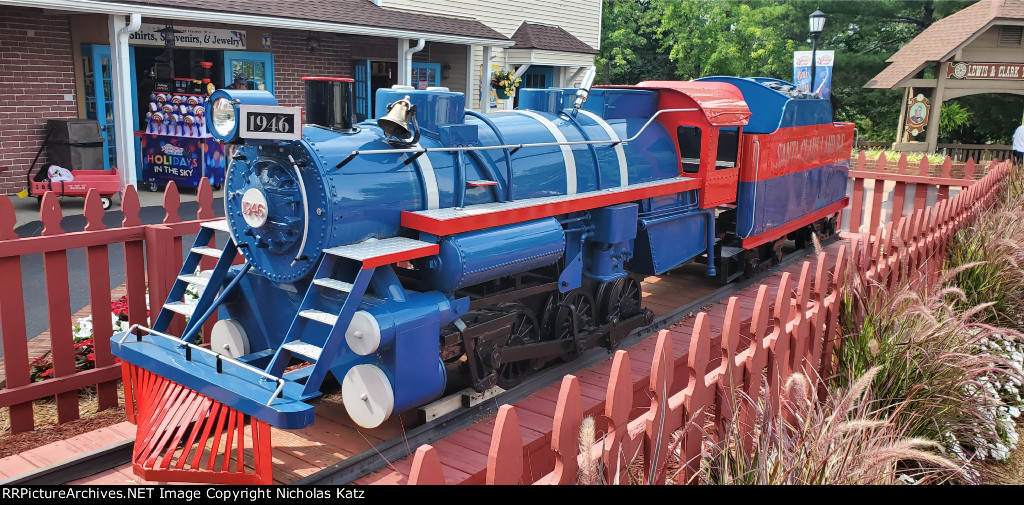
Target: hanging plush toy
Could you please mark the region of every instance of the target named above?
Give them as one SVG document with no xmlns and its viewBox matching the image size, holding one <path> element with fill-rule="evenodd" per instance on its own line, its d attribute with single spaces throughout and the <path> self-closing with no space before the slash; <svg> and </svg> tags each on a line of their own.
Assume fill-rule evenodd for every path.
<svg viewBox="0 0 1024 505">
<path fill-rule="evenodd" d="M 173 135 L 182 135 L 183 122 L 181 116 L 178 114 L 172 114 L 170 126 L 171 130 L 168 134 Z"/>
<path fill-rule="evenodd" d="M 186 136 L 193 137 L 198 136 L 198 132 L 195 125 L 195 120 L 194 116 L 190 115 L 185 115 L 183 121 L 184 126 L 182 134 Z"/>
<path fill-rule="evenodd" d="M 148 125 L 147 128 L 146 133 L 151 134 L 160 134 L 162 129 L 163 116 L 162 112 L 157 111 L 147 114 Z"/>
<path fill-rule="evenodd" d="M 162 122 L 160 134 L 165 135 L 173 135 L 173 123 L 172 114 L 166 113 L 168 114 L 164 114 L 163 122 Z"/>
</svg>

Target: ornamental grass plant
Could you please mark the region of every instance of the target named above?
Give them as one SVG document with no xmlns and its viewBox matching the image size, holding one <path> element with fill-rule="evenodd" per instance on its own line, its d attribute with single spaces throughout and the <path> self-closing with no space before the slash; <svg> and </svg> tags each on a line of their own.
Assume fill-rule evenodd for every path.
<svg viewBox="0 0 1024 505">
<path fill-rule="evenodd" d="M 841 336 L 834 351 L 835 375 L 827 379 L 827 393 L 821 403 L 794 399 L 811 397 L 808 379 L 794 375 L 787 385 L 789 401 L 780 407 L 797 415 L 780 415 L 764 405 L 755 405 L 758 422 L 754 437 L 744 442 L 735 423 L 726 426 L 723 434 L 707 433 L 703 458 L 699 483 L 760 484 L 789 483 L 813 484 L 958 483 L 979 483 L 988 468 L 979 461 L 1006 460 L 1019 441 L 1015 423 L 1024 407 L 1021 396 L 1024 362 L 1024 341 L 1018 329 L 1024 326 L 1024 219 L 1024 176 L 1016 169 L 1004 184 L 997 204 L 967 225 L 952 241 L 942 274 L 930 286 L 920 279 L 891 289 L 850 273 L 840 308 Z"/>
<path fill-rule="evenodd" d="M 1018 168 L 1009 173 L 995 204 L 967 223 L 949 242 L 940 274 L 932 275 L 899 271 L 902 284 L 890 287 L 867 279 L 851 269 L 839 302 L 840 331 L 832 359 L 834 375 L 820 379 L 795 374 L 787 380 L 778 404 L 755 402 L 737 392 L 732 393 L 733 416 L 719 425 L 707 423 L 714 413 L 699 412 L 688 427 L 703 430 L 700 470 L 690 481 L 707 484 L 916 484 L 992 482 L 993 466 L 988 462 L 1008 460 L 1018 444 L 1017 422 L 1024 407 L 1021 390 L 1024 386 L 1024 299 L 1024 172 Z M 680 432 L 676 432 L 670 444 L 669 481 L 682 478 L 678 470 L 693 462 L 680 461 Z M 592 469 L 580 481 L 602 480 Z"/>
<path fill-rule="evenodd" d="M 1006 416 L 1010 402 L 1019 405 L 1019 397 L 1004 389 L 1019 387 L 1022 377 L 1020 367 L 1006 350 L 1015 348 L 1021 343 L 1018 332 L 976 322 L 975 317 L 990 305 L 984 304 L 963 312 L 953 300 L 963 303 L 963 291 L 949 287 L 928 296 L 906 286 L 890 294 L 880 286 L 869 287 L 855 284 L 848 288 L 839 318 L 844 334 L 836 351 L 837 373 L 831 380 L 833 387 L 845 387 L 864 370 L 877 369 L 873 379 L 874 407 L 909 437 L 931 440 L 943 444 L 953 459 L 969 469 L 960 475 L 962 482 L 975 482 L 978 476 L 970 463 L 991 456 L 1004 456 L 1017 443 L 1012 420 Z M 947 278 L 955 277 L 955 271 L 947 274 Z"/>
<path fill-rule="evenodd" d="M 978 320 L 991 324 L 1019 328 L 1024 326 L 1024 223 L 1024 177 L 1021 167 L 1016 167 L 1008 175 L 998 201 L 994 208 L 983 214 L 955 234 L 950 246 L 946 264 L 947 270 L 959 269 L 950 283 L 964 292 L 964 300 L 956 302 L 961 310 L 986 303 L 990 305 L 977 315 Z"/>
<path fill-rule="evenodd" d="M 849 278 L 840 314 L 843 335 L 836 349 L 838 372 L 831 382 L 841 388 L 869 368 L 881 367 L 873 382 L 876 406 L 911 437 L 925 438 L 942 443 L 950 456 L 968 469 L 960 477 L 963 482 L 976 482 L 979 476 L 976 462 L 985 459 L 1006 459 L 1017 443 L 1015 420 L 1022 408 L 1020 394 L 1024 356 L 1024 341 L 1019 331 L 1024 302 L 1024 273 L 1019 245 L 1024 237 L 1024 215 L 1017 210 L 1024 201 L 1024 185 L 1019 171 L 1011 172 L 995 205 L 957 233 L 951 243 L 942 276 L 933 284 L 902 285 L 891 292 L 854 275 Z"/>
<path fill-rule="evenodd" d="M 874 407 L 872 384 L 881 368 L 877 367 L 869 370 L 847 388 L 833 390 L 823 402 L 818 400 L 814 383 L 798 372 L 788 379 L 778 407 L 763 403 L 754 404 L 748 397 L 736 398 L 737 404 L 754 409 L 756 422 L 749 431 L 743 429 L 735 414 L 719 436 L 705 435 L 700 472 L 693 478 L 698 484 L 769 485 L 786 484 L 809 485 L 842 484 L 850 485 L 912 483 L 942 483 L 956 478 L 964 472 L 960 465 L 941 455 L 941 446 L 932 440 L 910 437 L 902 427 Z"/>
</svg>

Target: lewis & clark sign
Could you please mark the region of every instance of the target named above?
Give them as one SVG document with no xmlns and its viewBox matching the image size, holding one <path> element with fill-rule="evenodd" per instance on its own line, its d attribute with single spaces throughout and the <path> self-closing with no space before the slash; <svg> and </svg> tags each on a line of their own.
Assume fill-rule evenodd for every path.
<svg viewBox="0 0 1024 505">
<path fill-rule="evenodd" d="M 946 77 L 951 78 L 972 80 L 976 79 L 997 80 L 1024 80 L 1024 64 L 1002 63 L 981 63 L 959 62 L 946 62 Z"/>
</svg>

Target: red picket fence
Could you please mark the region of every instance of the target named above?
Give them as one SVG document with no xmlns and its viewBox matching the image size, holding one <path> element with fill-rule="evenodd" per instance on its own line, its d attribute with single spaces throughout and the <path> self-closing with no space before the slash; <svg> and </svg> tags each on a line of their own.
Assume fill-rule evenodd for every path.
<svg viewBox="0 0 1024 505">
<path fill-rule="evenodd" d="M 770 397 L 778 398 L 781 378 L 796 370 L 827 375 L 836 334 L 836 306 L 846 269 L 893 284 L 907 274 L 935 271 L 935 262 L 953 232 L 994 197 L 994 187 L 1008 169 L 1007 163 L 989 165 L 988 175 L 973 184 L 962 178 L 954 181 L 968 188 L 952 199 L 940 199 L 935 206 L 919 209 L 884 228 L 874 219 L 867 221 L 879 232 L 861 236 L 832 259 L 819 255 L 813 274 L 810 263 L 804 264 L 794 295 L 789 274 L 783 275 L 775 302 L 769 304 L 767 287 L 761 286 L 753 312 L 743 313 L 736 301 L 731 299 L 719 346 L 713 350 L 706 314 L 698 316 L 688 342 L 675 342 L 663 331 L 651 370 L 650 407 L 638 416 L 631 415 L 632 390 L 627 352 L 617 352 L 604 408 L 610 430 L 591 451 L 613 462 L 639 453 L 662 482 L 665 478 L 665 450 L 669 433 L 685 427 L 684 460 L 690 462 L 680 481 L 693 472 L 700 439 L 690 422 L 694 414 L 714 408 L 719 426 L 729 412 L 728 393 L 740 387 L 756 400 L 761 381 L 768 380 Z M 161 306 L 181 266 L 182 237 L 197 232 L 201 221 L 213 218 L 211 190 L 205 179 L 196 194 L 200 209 L 197 220 L 182 222 L 178 213 L 180 200 L 174 184 L 168 186 L 164 199 L 165 217 L 162 224 L 142 225 L 138 217 L 139 201 L 133 187 L 126 190 L 121 204 L 125 217 L 119 228 L 104 229 L 102 208 L 97 194 L 89 194 L 85 203 L 86 231 L 66 234 L 60 227 L 62 215 L 54 194 L 45 195 L 40 216 L 45 228 L 41 237 L 18 238 L 14 232 L 15 216 L 10 199 L 0 196 L 0 285 L 5 289 L 0 301 L 6 383 L 0 391 L 0 408 L 9 407 L 13 433 L 33 430 L 32 400 L 56 396 L 59 423 L 78 418 L 78 389 L 96 385 L 99 409 L 117 405 L 116 383 L 121 373 L 108 348 L 111 333 L 108 246 L 124 244 L 129 323 L 146 324 L 147 294 L 152 308 Z M 43 254 L 54 371 L 53 379 L 32 383 L 25 320 L 26 309 L 21 281 L 21 255 Z M 76 372 L 69 297 L 67 249 L 86 248 L 97 368 Z M 556 471 L 534 480 L 547 483 L 573 482 L 578 467 L 579 389 L 573 377 L 565 378 L 551 437 Z M 500 411 L 488 459 L 487 482 L 496 483 L 523 482 L 524 451 L 514 407 L 505 406 Z M 417 450 L 410 482 L 437 482 L 442 473 L 437 454 L 428 445 Z M 888 172 L 859 170 L 851 172 L 856 179 L 889 177 Z M 685 356 L 674 357 L 673 347 L 689 349 Z M 936 184 L 906 177 L 896 182 Z"/>
<path fill-rule="evenodd" d="M 916 210 L 889 227 L 879 227 L 875 234 L 854 235 L 849 246 L 842 245 L 834 259 L 821 252 L 812 273 L 812 263 L 804 262 L 795 290 L 790 290 L 791 274 L 782 274 L 774 303 L 770 304 L 767 285 L 760 286 L 752 312 L 744 313 L 735 297 L 729 300 L 719 347 L 713 350 L 707 313 L 698 313 L 688 342 L 673 342 L 672 332 L 664 329 L 659 335 L 649 378 L 650 406 L 636 415 L 628 351 L 616 352 L 603 406 L 608 428 L 602 439 L 581 454 L 578 439 L 583 416 L 578 378 L 570 375 L 563 378 L 550 434 L 551 445 L 538 460 L 554 458 L 554 471 L 532 479 L 525 471 L 532 455 L 524 446 L 515 406 L 500 407 L 492 434 L 485 479 L 488 484 L 566 484 L 576 482 L 581 461 L 602 460 L 605 482 L 625 482 L 624 471 L 631 461 L 643 461 L 644 473 L 655 483 L 666 482 L 670 434 L 682 432 L 678 453 L 683 465 L 673 481 L 686 484 L 699 468 L 704 424 L 710 420 L 719 434 L 733 414 L 731 401 L 739 390 L 756 403 L 763 400 L 778 406 L 783 380 L 795 370 L 810 378 L 831 376 L 833 364 L 832 353 L 838 338 L 838 306 L 851 275 L 870 285 L 892 290 L 904 282 L 927 282 L 938 277 L 950 238 L 973 216 L 989 206 L 997 195 L 996 189 L 1009 168 L 1008 163 L 990 164 L 988 174 L 951 199 L 940 200 L 936 205 Z M 446 482 L 440 456 L 431 445 L 416 449 L 409 478 L 411 484 L 442 484 Z M 752 426 L 753 410 L 741 405 L 738 418 L 744 426 Z M 672 351 L 682 345 L 689 351 L 677 358 Z M 706 412 L 715 412 L 713 419 L 706 419 Z M 686 377 L 675 378 L 677 370 Z"/>
<path fill-rule="evenodd" d="M 104 213 L 98 194 L 91 190 L 86 198 L 84 214 L 88 224 L 83 232 L 65 233 L 61 227 L 62 213 L 55 194 L 47 193 L 43 198 L 40 214 L 44 228 L 40 237 L 18 238 L 14 231 L 16 219 L 12 203 L 7 196 L 0 195 L 0 285 L 5 290 L 0 299 L 0 326 L 2 330 L 5 385 L 0 391 L 0 408 L 9 407 L 12 433 L 34 430 L 32 401 L 56 396 L 58 423 L 79 419 L 79 389 L 96 385 L 98 410 L 118 405 L 117 382 L 121 377 L 121 369 L 110 352 L 109 343 L 112 332 L 110 278 L 108 246 L 122 243 L 125 251 L 125 273 L 128 308 L 126 312 L 130 324 L 147 324 L 147 293 L 150 307 L 161 307 L 182 265 L 182 236 L 198 233 L 200 221 L 213 219 L 213 194 L 208 181 L 204 178 L 196 193 L 199 207 L 197 220 L 182 222 L 178 213 L 180 198 L 174 183 L 168 184 L 163 201 L 165 216 L 161 225 L 143 225 L 139 218 L 140 205 L 137 193 L 132 186 L 123 193 L 121 206 L 124 218 L 119 228 L 105 228 L 102 219 Z M 23 289 L 21 255 L 42 254 L 46 289 L 50 341 L 49 350 L 53 363 L 53 378 L 31 383 L 30 356 L 25 320 L 26 309 Z M 88 269 L 89 297 L 93 325 L 95 368 L 77 371 L 70 305 L 67 250 L 86 249 L 86 264 L 69 266 Z"/>
<path fill-rule="evenodd" d="M 940 164 L 931 165 L 924 156 L 918 164 L 908 164 L 906 154 L 902 154 L 894 166 L 882 152 L 877 160 L 868 160 L 862 151 L 858 156 L 849 176 L 854 182 L 849 207 L 849 219 L 844 219 L 843 230 L 855 233 L 876 230 L 881 223 L 896 223 L 901 218 L 926 208 L 929 201 L 937 202 L 948 198 L 951 188 L 963 189 L 972 185 L 998 162 L 990 161 L 985 170 L 979 170 L 972 158 L 963 163 L 955 163 L 948 157 Z M 868 194 L 864 193 L 866 180 L 873 180 L 873 190 Z M 882 208 L 886 209 L 886 219 L 882 219 Z M 907 200 L 909 187 L 913 200 Z"/>
</svg>

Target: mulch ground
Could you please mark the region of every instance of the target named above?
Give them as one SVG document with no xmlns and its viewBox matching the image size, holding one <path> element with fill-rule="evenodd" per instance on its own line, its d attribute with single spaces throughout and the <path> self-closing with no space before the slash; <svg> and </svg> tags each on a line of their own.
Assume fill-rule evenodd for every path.
<svg viewBox="0 0 1024 505">
<path fill-rule="evenodd" d="M 57 412 L 56 403 L 51 399 L 39 400 L 33 403 L 33 410 L 36 427 L 33 431 L 15 434 L 10 433 L 9 409 L 4 408 L 0 409 L 0 458 L 6 457 L 72 437 L 79 434 L 122 422 L 126 420 L 124 408 L 120 406 L 96 412 L 97 403 L 95 395 L 86 389 L 79 396 L 80 419 L 57 425 Z M 123 392 L 119 387 L 119 396 L 123 397 Z"/>
</svg>

